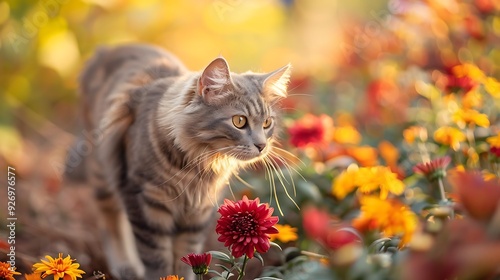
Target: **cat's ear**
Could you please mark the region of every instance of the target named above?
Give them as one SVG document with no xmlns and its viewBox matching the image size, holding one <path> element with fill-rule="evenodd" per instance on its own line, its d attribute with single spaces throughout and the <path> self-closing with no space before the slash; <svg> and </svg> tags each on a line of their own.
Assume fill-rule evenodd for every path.
<svg viewBox="0 0 500 280">
<path fill-rule="evenodd" d="M 287 63 L 287 65 L 266 75 L 265 74 L 265 79 L 263 83 L 264 90 L 264 94 L 265 94 L 267 98 L 275 99 L 280 98 L 285 98 L 287 95 L 287 87 L 290 79 L 291 71 L 291 65 Z"/>
<path fill-rule="evenodd" d="M 230 88 L 232 85 L 229 67 L 225 59 L 221 57 L 218 57 L 209 64 L 204 70 L 198 80 L 197 88 L 197 92 L 207 103 L 212 104 L 216 103 L 220 101 L 226 97 L 230 92 Z"/>
</svg>

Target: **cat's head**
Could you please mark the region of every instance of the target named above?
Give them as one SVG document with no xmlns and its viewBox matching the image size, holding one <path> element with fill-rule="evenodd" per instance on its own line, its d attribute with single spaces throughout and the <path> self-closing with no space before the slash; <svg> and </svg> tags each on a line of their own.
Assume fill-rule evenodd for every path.
<svg viewBox="0 0 500 280">
<path fill-rule="evenodd" d="M 242 74 L 231 73 L 225 59 L 219 57 L 212 61 L 195 79 L 196 84 L 191 88 L 191 92 L 186 99 L 182 132 L 183 138 L 190 143 L 186 145 L 187 149 L 198 149 L 197 154 L 216 154 L 228 156 L 243 162 L 253 162 L 268 155 L 272 147 L 272 143 L 276 136 L 279 119 L 279 100 L 286 97 L 291 67 L 287 65 L 273 72 L 262 74 L 249 72 Z"/>
</svg>

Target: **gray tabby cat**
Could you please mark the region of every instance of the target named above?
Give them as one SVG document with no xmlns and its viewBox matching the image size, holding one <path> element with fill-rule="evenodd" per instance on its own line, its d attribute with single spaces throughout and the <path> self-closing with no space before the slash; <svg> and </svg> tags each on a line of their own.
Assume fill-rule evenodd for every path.
<svg viewBox="0 0 500 280">
<path fill-rule="evenodd" d="M 222 57 L 216 58 L 201 72 L 189 72 L 177 58 L 161 49 L 143 45 L 130 45 L 99 50 L 87 65 L 81 77 L 81 87 L 85 129 L 96 135 L 95 148 L 86 162 L 89 180 L 96 190 L 96 195 L 103 218 L 103 243 L 112 275 L 120 279 L 139 279 L 156 280 L 171 274 L 178 274 L 187 280 L 194 279 L 190 267 L 180 261 L 188 253 L 202 252 L 208 226 L 214 223 L 215 205 L 230 176 L 242 167 L 263 159 L 270 153 L 275 136 L 278 100 L 285 97 L 290 73 L 289 65 L 268 74 L 257 74 L 249 72 L 242 74 L 231 73 L 227 63 Z"/>
</svg>

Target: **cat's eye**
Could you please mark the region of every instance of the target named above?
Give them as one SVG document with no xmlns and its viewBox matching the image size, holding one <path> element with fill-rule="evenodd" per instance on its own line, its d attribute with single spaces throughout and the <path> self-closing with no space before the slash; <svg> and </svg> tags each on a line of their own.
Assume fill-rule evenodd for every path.
<svg viewBox="0 0 500 280">
<path fill-rule="evenodd" d="M 244 116 L 240 115 L 236 115 L 232 117 L 232 119 L 233 125 L 237 128 L 241 129 L 242 128 L 247 124 L 247 118 Z"/>
<path fill-rule="evenodd" d="M 268 118 L 264 121 L 263 126 L 264 130 L 265 129 L 269 128 L 272 124 L 272 118 Z"/>
</svg>

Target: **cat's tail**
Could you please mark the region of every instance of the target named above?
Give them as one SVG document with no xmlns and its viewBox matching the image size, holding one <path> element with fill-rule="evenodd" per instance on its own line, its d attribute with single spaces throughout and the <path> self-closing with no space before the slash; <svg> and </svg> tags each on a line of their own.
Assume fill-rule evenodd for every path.
<svg viewBox="0 0 500 280">
<path fill-rule="evenodd" d="M 105 83 L 108 75 L 105 65 L 111 49 L 101 46 L 87 62 L 84 67 L 79 78 L 80 108 L 80 128 L 83 128 L 66 154 L 63 177 L 67 182 L 76 183 L 84 183 L 87 181 L 88 163 L 87 159 L 89 152 L 93 147 L 92 135 L 88 131 L 92 131 L 89 126 L 91 122 L 92 108 L 92 101 L 96 98 L 102 87 Z"/>
</svg>

